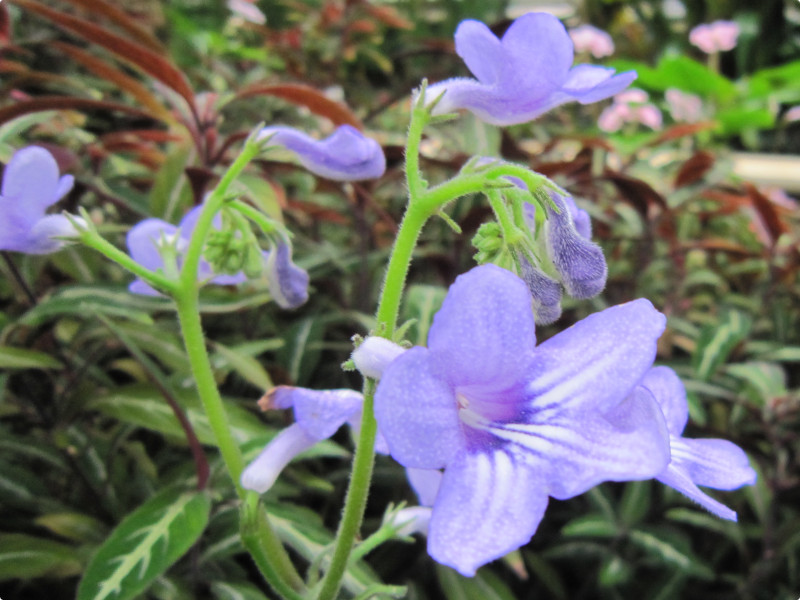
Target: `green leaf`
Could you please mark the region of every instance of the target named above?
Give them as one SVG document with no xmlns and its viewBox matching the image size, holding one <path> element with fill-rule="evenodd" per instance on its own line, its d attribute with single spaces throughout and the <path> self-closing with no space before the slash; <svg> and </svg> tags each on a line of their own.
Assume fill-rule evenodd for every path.
<svg viewBox="0 0 800 600">
<path fill-rule="evenodd" d="M 18 578 L 23 579 L 32 579 L 40 577 L 69 577 L 79 574 L 82 568 L 82 564 L 76 555 L 76 549 L 69 545 L 28 535 L 12 533 L 0 533 L 0 581 Z"/>
<path fill-rule="evenodd" d="M 193 545 L 202 533 L 208 521 L 211 506 L 210 499 L 205 493 L 183 492 L 178 489 L 168 489 L 149 500 L 124 519 L 116 528 L 92 558 L 78 588 L 77 600 L 126 600 L 139 595 L 147 589 L 154 579 L 163 573 Z"/>
<path fill-rule="evenodd" d="M 618 512 L 621 522 L 627 526 L 631 526 L 641 521 L 646 516 L 650 506 L 651 486 L 650 481 L 634 481 L 626 484 L 619 506 Z"/>
<path fill-rule="evenodd" d="M 170 146 L 170 151 L 161 167 L 156 174 L 150 192 L 151 204 L 148 214 L 162 218 L 170 223 L 178 221 L 180 201 L 183 192 L 187 187 L 188 182 L 184 175 L 185 170 L 193 156 L 191 143 L 186 142 Z"/>
<path fill-rule="evenodd" d="M 103 523 L 88 515 L 75 512 L 57 512 L 43 515 L 35 519 L 34 523 L 62 537 L 78 542 L 90 542 L 97 543 L 103 540 L 107 532 L 107 528 Z"/>
<path fill-rule="evenodd" d="M 428 333 L 432 322 L 433 316 L 440 308 L 446 293 L 446 289 L 439 286 L 418 284 L 409 286 L 404 302 L 403 315 L 404 320 L 416 319 L 415 323 L 411 326 L 408 337 L 415 345 L 426 346 Z"/>
<path fill-rule="evenodd" d="M 751 318 L 745 313 L 735 310 L 728 310 L 721 315 L 720 322 L 704 326 L 700 334 L 695 352 L 692 358 L 695 371 L 699 379 L 706 380 L 726 361 L 730 354 L 738 344 L 747 338 L 752 324 Z"/>
<path fill-rule="evenodd" d="M 287 333 L 285 338 L 287 341 L 283 348 L 279 351 L 278 356 L 283 363 L 288 372 L 290 382 L 297 385 L 301 385 L 309 379 L 320 358 L 321 345 L 324 327 L 320 319 L 315 317 L 308 317 L 297 322 Z"/>
<path fill-rule="evenodd" d="M 0 346 L 0 368 L 5 369 L 42 369 L 61 368 L 62 364 L 56 359 L 45 353 L 37 351 L 6 346 Z"/>
<path fill-rule="evenodd" d="M 155 387 L 148 384 L 135 384 L 110 390 L 107 394 L 88 398 L 85 405 L 87 409 L 94 410 L 119 420 L 166 434 L 176 439 L 185 439 L 185 435 L 172 410 Z M 270 429 L 256 415 L 229 401 L 225 404 L 234 437 L 238 442 L 243 443 L 265 434 Z M 176 396 L 181 405 L 185 408 L 187 416 L 201 442 L 207 445 L 215 445 L 215 440 L 206 415 L 195 392 L 191 390 L 180 390 Z"/>
<path fill-rule="evenodd" d="M 487 569 L 479 571 L 475 577 L 468 578 L 447 567 L 437 565 L 437 576 L 446 600 L 515 600 L 515 596 L 507 586 L 493 573 Z"/>
<path fill-rule="evenodd" d="M 579 516 L 571 520 L 562 528 L 561 533 L 564 537 L 590 537 L 613 538 L 620 534 L 619 528 L 615 523 L 600 515 L 593 514 Z"/>
<path fill-rule="evenodd" d="M 668 539 L 665 535 L 637 529 L 630 532 L 629 537 L 631 541 L 650 554 L 658 558 L 662 563 L 676 567 L 681 570 L 707 580 L 713 579 L 714 575 L 712 570 L 690 551 L 689 544 L 682 541 Z"/>
<path fill-rule="evenodd" d="M 211 584 L 212 595 L 219 600 L 268 600 L 266 596 L 257 587 L 252 584 L 244 582 L 215 582 Z"/>
<path fill-rule="evenodd" d="M 768 400 L 785 396 L 789 393 L 786 386 L 786 373 L 782 367 L 773 363 L 763 362 L 749 362 L 726 365 L 725 372 L 743 381 L 747 384 L 745 392 L 747 396 L 755 406 L 763 407 Z"/>
<path fill-rule="evenodd" d="M 229 347 L 215 342 L 213 346 L 217 356 L 212 357 L 212 362 L 214 365 L 215 369 L 223 369 L 227 367 L 233 370 L 247 381 L 260 390 L 269 390 L 274 385 L 268 373 L 254 357 L 254 356 L 244 351 L 238 347 Z M 281 340 L 277 340 L 279 343 L 278 347 L 283 344 Z"/>
</svg>

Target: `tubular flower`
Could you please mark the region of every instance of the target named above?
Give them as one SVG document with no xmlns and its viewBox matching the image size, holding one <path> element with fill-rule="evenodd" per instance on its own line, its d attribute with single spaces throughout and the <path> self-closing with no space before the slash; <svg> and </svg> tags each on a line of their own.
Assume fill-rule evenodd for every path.
<svg viewBox="0 0 800 600">
<path fill-rule="evenodd" d="M 561 314 L 561 288 L 562 284 L 570 296 L 582 299 L 590 298 L 600 293 L 606 285 L 607 265 L 601 248 L 591 240 L 591 221 L 587 212 L 577 207 L 572 197 L 550 192 L 550 199 L 557 209 L 547 206 L 547 218 L 544 222 L 543 235 L 536 236 L 535 204 L 526 204 L 525 213 L 527 222 L 536 237 L 544 246 L 544 257 L 540 257 L 540 266 L 533 265 L 523 256 L 519 257 L 520 276 L 527 283 L 533 298 L 533 308 L 537 323 L 542 325 L 554 322 Z M 548 262 L 553 268 L 547 268 Z"/>
<path fill-rule="evenodd" d="M 724 490 L 733 490 L 745 485 L 753 485 L 756 480 L 756 473 L 750 466 L 747 456 L 741 448 L 729 441 L 721 439 L 689 439 L 681 437 L 688 419 L 688 406 L 685 389 L 680 379 L 674 371 L 667 367 L 655 367 L 648 372 L 640 384 L 655 397 L 663 412 L 669 433 L 671 460 L 666 468 L 655 479 L 679 491 L 720 518 L 736 521 L 738 517 L 734 511 L 699 490 L 698 485 Z"/>
<path fill-rule="evenodd" d="M 60 176 L 57 164 L 51 153 L 42 147 L 30 146 L 16 151 L 4 170 L 0 200 L 0 209 L 2 216 L 0 223 L 0 250 L 8 250 L 32 254 L 45 254 L 58 251 L 65 242 L 54 238 L 73 236 L 78 234 L 68 217 L 58 214 L 45 214 L 46 209 L 57 202 L 72 188 L 74 181 L 72 175 Z M 76 221 L 81 222 L 81 218 L 73 217 Z"/>
<path fill-rule="evenodd" d="M 413 347 L 388 364 L 375 394 L 376 418 L 393 457 L 405 467 L 445 470 L 434 504 L 428 538 L 428 551 L 434 559 L 470 577 L 480 566 L 526 543 L 537 529 L 550 496 L 561 500 L 573 497 L 606 480 L 649 479 L 664 470 L 670 458 L 665 421 L 650 393 L 635 387 L 653 363 L 656 344 L 666 321 L 644 298 L 594 314 L 536 347 L 530 294 L 524 282 L 508 271 L 487 263 L 459 277 L 449 291 L 429 333 L 429 348 Z"/>
<path fill-rule="evenodd" d="M 612 55 L 615 49 L 613 40 L 608 33 L 598 28 L 588 24 L 585 24 L 569 30 L 569 35 L 574 45 L 575 52 L 588 52 L 595 58 L 600 58 Z"/>
<path fill-rule="evenodd" d="M 731 50 L 736 46 L 740 30 L 739 26 L 736 22 L 727 20 L 718 20 L 708 24 L 702 24 L 695 27 L 690 31 L 689 38 L 690 43 L 697 47 L 705 53 L 708 54 Z"/>
<path fill-rule="evenodd" d="M 500 40 L 484 24 L 473 20 L 462 21 L 455 33 L 456 51 L 477 79 L 454 78 L 429 86 L 426 92 L 426 101 L 431 102 L 443 94 L 433 111 L 436 115 L 460 109 L 467 109 L 486 122 L 502 126 L 523 123 L 532 120 L 556 106 L 572 101 L 588 104 L 610 97 L 627 87 L 637 77 L 634 71 L 616 74 L 614 69 L 585 64 L 573 65 L 573 44 L 567 31 L 557 18 L 547 13 L 529 13 L 515 20 Z"/>
<path fill-rule="evenodd" d="M 352 126 L 342 125 L 332 134 L 323 140 L 317 140 L 300 131 L 287 126 L 270 126 L 261 130 L 259 138 L 269 138 L 269 145 L 282 147 L 294 153 L 301 164 L 312 173 L 335 181 L 352 181 L 379 178 L 383 175 L 386 165 L 382 148 L 376 141 L 365 136 Z"/>
<path fill-rule="evenodd" d="M 363 397 L 360 393 L 349 389 L 317 390 L 287 386 L 278 386 L 263 396 L 258 402 L 262 410 L 293 408 L 295 422 L 272 439 L 260 454 L 242 473 L 241 484 L 246 489 L 264 493 L 272 486 L 280 473 L 292 459 L 318 442 L 331 437 L 343 424 L 348 423 L 356 430 L 360 427 Z M 386 454 L 388 449 L 379 433 L 375 445 L 375 451 Z"/>
<path fill-rule="evenodd" d="M 287 309 L 299 307 L 308 300 L 308 291 L 309 277 L 307 272 L 294 264 L 291 259 L 291 247 L 285 243 L 280 243 L 271 251 L 267 254 L 266 263 L 270 294 L 279 306 Z"/>
</svg>

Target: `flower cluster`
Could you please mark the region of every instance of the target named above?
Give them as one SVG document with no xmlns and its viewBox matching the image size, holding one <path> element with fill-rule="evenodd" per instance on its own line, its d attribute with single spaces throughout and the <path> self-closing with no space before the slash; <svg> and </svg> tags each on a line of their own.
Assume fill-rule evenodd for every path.
<svg viewBox="0 0 800 600">
<path fill-rule="evenodd" d="M 702 100 L 699 96 L 692 94 L 673 88 L 668 88 L 664 94 L 665 99 L 670 114 L 674 120 L 679 122 L 694 123 L 700 121 L 703 116 L 703 107 Z"/>
<path fill-rule="evenodd" d="M 509 125 L 527 122 L 559 105 L 573 101 L 583 104 L 592 103 L 612 96 L 627 87 L 637 77 L 634 71 L 616 74 L 614 69 L 584 64 L 573 65 L 573 43 L 565 28 L 557 18 L 547 13 L 529 13 L 515 20 L 499 40 L 484 23 L 471 20 L 463 21 L 455 32 L 456 51 L 477 79 L 453 78 L 428 86 L 426 93 L 426 102 L 438 101 L 433 112 L 439 115 L 461 109 L 467 109 L 486 122 L 497 125 Z"/>
<path fill-rule="evenodd" d="M 718 20 L 711 23 L 698 25 L 690 31 L 689 39 L 690 43 L 697 47 L 705 53 L 710 54 L 731 50 L 736 46 L 740 30 L 739 26 L 736 22 L 727 20 Z"/>
<path fill-rule="evenodd" d="M 612 55 L 615 50 L 614 41 L 608 33 L 589 24 L 585 24 L 569 30 L 569 35 L 574 45 L 575 52 L 588 52 L 595 58 L 601 58 Z"/>
<path fill-rule="evenodd" d="M 60 176 L 58 166 L 54 158 L 46 149 L 36 146 L 29 146 L 14 153 L 3 173 L 2 188 L 0 192 L 0 249 L 33 254 L 45 254 L 57 251 L 65 244 L 61 238 L 78 235 L 73 222 L 81 223 L 83 219 L 57 214 L 46 214 L 46 210 L 61 199 L 73 186 L 74 180 L 71 175 Z"/>
<path fill-rule="evenodd" d="M 641 89 L 630 89 L 615 96 L 613 104 L 605 108 L 598 119 L 598 127 L 602 130 L 608 132 L 617 132 L 627 123 L 638 123 L 646 126 L 654 130 L 660 130 L 662 126 L 662 113 L 654 104 L 650 103 L 648 94 Z"/>
</svg>

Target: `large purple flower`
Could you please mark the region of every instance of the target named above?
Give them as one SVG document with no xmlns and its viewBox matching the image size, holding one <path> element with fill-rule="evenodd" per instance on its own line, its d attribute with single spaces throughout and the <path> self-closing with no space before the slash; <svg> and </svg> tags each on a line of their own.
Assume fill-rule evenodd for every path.
<svg viewBox="0 0 800 600">
<path fill-rule="evenodd" d="M 640 384 L 650 391 L 660 405 L 664 415 L 669 433 L 671 460 L 666 469 L 656 477 L 659 481 L 677 490 L 721 518 L 736 522 L 737 516 L 734 511 L 699 490 L 697 485 L 723 490 L 731 490 L 756 483 L 756 473 L 750 466 L 747 456 L 741 448 L 729 441 L 721 439 L 689 439 L 681 437 L 688 420 L 688 406 L 685 389 L 679 377 L 669 367 L 653 367 L 646 375 Z"/>
<path fill-rule="evenodd" d="M 34 254 L 44 254 L 54 252 L 63 246 L 64 242 L 53 238 L 78 235 L 75 228 L 66 216 L 58 214 L 45 215 L 46 209 L 58 201 L 72 188 L 74 181 L 72 175 L 60 176 L 56 161 L 45 148 L 30 146 L 15 152 L 4 171 L 0 199 L 0 250 L 8 250 Z"/>
<path fill-rule="evenodd" d="M 426 92 L 426 101 L 431 101 L 445 92 L 435 109 L 436 114 L 451 112 L 457 109 L 467 109 L 488 123 L 504 126 L 526 122 L 561 104 L 572 101 L 588 104 L 610 97 L 627 87 L 636 77 L 636 72 L 630 71 L 615 75 L 614 69 L 585 64 L 573 65 L 573 43 L 564 27 L 556 17 L 546 13 L 529 13 L 515 20 L 500 40 L 483 23 L 472 20 L 463 21 L 455 32 L 456 50 L 477 79 L 454 78 L 429 86 Z"/>
<path fill-rule="evenodd" d="M 536 347 L 530 293 L 525 283 L 511 272 L 492 265 L 482 265 L 459 277 L 450 289 L 430 329 L 428 348 L 414 347 L 387 365 L 375 397 L 376 418 L 393 457 L 406 467 L 445 470 L 430 524 L 428 550 L 433 558 L 470 576 L 478 567 L 526 543 L 535 532 L 550 496 L 559 499 L 574 497 L 601 482 L 651 478 L 662 471 L 670 459 L 667 431 L 657 404 L 646 390 L 636 387 L 653 362 L 657 340 L 665 325 L 665 318 L 645 299 L 610 308 L 587 318 Z"/>
<path fill-rule="evenodd" d="M 287 126 L 270 126 L 261 130 L 259 138 L 270 137 L 269 146 L 281 146 L 294 153 L 301 164 L 314 174 L 337 181 L 351 181 L 378 178 L 383 175 L 386 166 L 384 153 L 380 145 L 374 140 L 365 136 L 352 126 L 342 125 L 332 134 L 323 140 L 317 140 L 298 130 Z"/>
</svg>

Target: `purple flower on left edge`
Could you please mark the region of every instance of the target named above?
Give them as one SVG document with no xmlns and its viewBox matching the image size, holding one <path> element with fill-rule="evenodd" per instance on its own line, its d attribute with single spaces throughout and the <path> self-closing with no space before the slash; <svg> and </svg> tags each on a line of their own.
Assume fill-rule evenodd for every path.
<svg viewBox="0 0 800 600">
<path fill-rule="evenodd" d="M 453 78 L 429 86 L 426 91 L 426 102 L 431 102 L 445 92 L 434 110 L 435 115 L 466 108 L 487 123 L 504 126 L 528 122 L 557 106 L 572 101 L 588 104 L 613 96 L 627 87 L 637 76 L 632 70 L 617 75 L 614 69 L 585 64 L 573 65 L 573 42 L 561 22 L 555 17 L 546 13 L 528 13 L 515 20 L 501 39 L 497 38 L 485 24 L 472 20 L 463 21 L 458 27 L 455 34 L 456 51 L 477 79 Z"/>
<path fill-rule="evenodd" d="M 30 146 L 16 151 L 4 170 L 0 200 L 0 249 L 33 254 L 45 254 L 57 251 L 64 245 L 64 241 L 53 238 L 73 236 L 78 234 L 68 217 L 58 214 L 45 214 L 46 209 L 54 204 L 70 191 L 74 183 L 73 175 L 60 176 L 57 164 L 51 153 L 42 147 Z M 83 221 L 77 217 L 72 217 L 78 222 Z"/>
<path fill-rule="evenodd" d="M 724 490 L 733 490 L 745 485 L 753 485 L 756 480 L 756 473 L 750 466 L 748 458 L 742 449 L 730 441 L 719 439 L 690 439 L 681 437 L 688 420 L 688 406 L 685 388 L 676 373 L 667 367 L 655 367 L 648 372 L 640 384 L 655 397 L 663 412 L 669 432 L 671 459 L 666 469 L 656 477 L 657 480 L 675 489 L 719 517 L 736 522 L 737 516 L 735 512 L 698 489 L 698 485 Z"/>
<path fill-rule="evenodd" d="M 299 162 L 310 172 L 325 178 L 338 181 L 353 181 L 378 178 L 382 176 L 386 167 L 385 157 L 382 149 L 378 142 L 365 136 L 352 126 L 344 125 L 338 127 L 334 133 L 322 140 L 315 139 L 304 133 L 291 127 L 278 125 L 263 128 L 259 134 L 259 138 L 269 137 L 269 146 L 277 146 L 285 148 L 295 154 Z"/>
<path fill-rule="evenodd" d="M 667 321 L 647 300 L 641 299 L 594 314 L 536 347 L 530 294 L 524 282 L 509 271 L 487 263 L 457 278 L 430 327 L 428 348 L 416 347 L 405 352 L 386 366 L 375 396 L 375 416 L 393 457 L 405 467 L 445 470 L 434 504 L 428 536 L 428 551 L 434 559 L 471 577 L 478 567 L 527 543 L 537 528 L 550 496 L 563 500 L 582 493 L 601 482 L 648 479 L 662 472 L 669 461 L 669 441 L 663 417 L 652 395 L 637 386 L 654 361 L 657 340 Z"/>
</svg>

